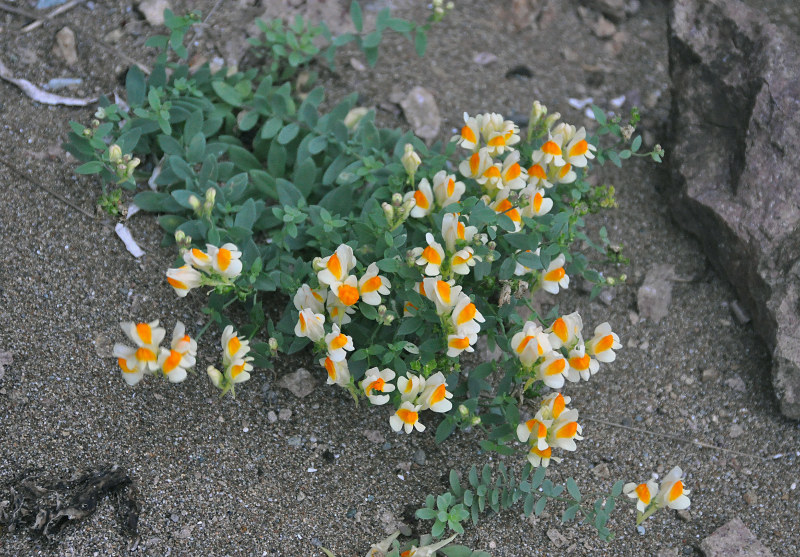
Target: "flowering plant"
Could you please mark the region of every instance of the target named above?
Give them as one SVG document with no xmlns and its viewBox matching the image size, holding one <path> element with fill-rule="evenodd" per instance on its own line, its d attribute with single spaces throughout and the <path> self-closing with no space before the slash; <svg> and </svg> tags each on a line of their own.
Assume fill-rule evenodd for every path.
<svg viewBox="0 0 800 557">
<path fill-rule="evenodd" d="M 511 455 L 521 442 L 527 462 L 518 486 L 501 471 L 503 492 L 485 472 L 464 490 L 451 474 L 451 495 L 417 514 L 422 518 L 448 517 L 432 531 L 436 538 L 448 528 L 460 534 L 460 520 L 524 497 L 526 513 L 542 511 L 548 498 L 558 498 L 563 488 L 544 480 L 544 468 L 562 459 L 551 451 L 575 451 L 583 433 L 570 397 L 559 392 L 571 383 L 587 381 L 615 359 L 622 344 L 607 321 L 585 331 L 579 313 L 538 312 L 542 297 L 556 295 L 580 277 L 594 284 L 592 295 L 625 277 L 605 276 L 591 267 L 610 259 L 607 234 L 601 228 L 599 245 L 583 231 L 586 215 L 613 204 L 613 193 L 592 187 L 586 179 L 593 163 L 620 162 L 635 155 L 661 160 L 661 148 L 639 155 L 642 140 L 628 129 L 639 119 L 634 110 L 626 129 L 595 106 L 596 133 L 566 123 L 535 101 L 525 134 L 517 123 L 495 113 L 464 115 L 464 124 L 449 142 L 428 147 L 412 134 L 376 127 L 373 113 L 356 106 L 353 95 L 321 115 L 322 88 L 306 92 L 274 73 L 260 77 L 257 70 L 212 72 L 208 65 L 191 74 L 185 65 L 174 65 L 168 78 L 164 60 L 147 79 L 133 67 L 127 77 L 129 112 L 110 104 L 97 115 L 109 119 L 102 129 L 112 137 L 105 158 L 117 160 L 128 149 L 146 162 L 125 171 L 125 179 L 134 180 L 136 169 L 148 168 L 154 190 L 136 193 L 134 204 L 159 214 L 166 240 L 177 242 L 181 263 L 165 272 L 167 280 L 180 298 L 199 288 L 211 286 L 206 313 L 222 330 L 222 370 L 210 365 L 206 374 L 225 395 L 279 352 L 291 354 L 310 347 L 326 382 L 371 405 L 384 406 L 389 428 L 404 434 L 425 434 L 431 427 L 440 443 L 457 428 L 485 430 L 482 449 Z M 133 384 L 145 373 L 161 369 L 173 381 L 181 381 L 196 359 L 196 345 L 176 329 L 170 354 L 158 348 L 165 332 L 154 323 L 122 326 L 137 348 L 114 347 L 125 379 Z M 639 498 L 642 521 L 657 508 L 689 504 L 674 477 L 664 496 L 652 497 L 649 485 L 625 489 Z M 605 521 L 623 487 L 619 481 L 604 504 L 585 510 L 574 479 L 565 486 L 575 502 L 564 514 L 566 520 L 580 512 L 594 519 L 599 532 L 606 538 Z M 236 301 L 243 304 L 250 320 L 234 327 L 223 310 Z M 479 341 L 502 352 L 497 360 L 475 362 L 468 354 L 479 352 Z M 101 147 L 96 133 L 87 148 L 77 130 L 72 149 L 86 157 Z M 280 319 L 271 319 L 264 306 L 288 299 Z M 579 239 L 597 251 L 596 261 L 572 248 Z M 387 15 L 377 17 L 384 27 L 405 28 Z M 602 134 L 617 138 L 607 149 L 599 145 Z M 540 485 L 545 496 L 534 502 L 533 491 Z"/>
</svg>

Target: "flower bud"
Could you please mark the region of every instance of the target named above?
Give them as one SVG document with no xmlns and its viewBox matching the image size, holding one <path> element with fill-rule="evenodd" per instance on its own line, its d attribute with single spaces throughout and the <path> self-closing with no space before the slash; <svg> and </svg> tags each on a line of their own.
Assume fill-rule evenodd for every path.
<svg viewBox="0 0 800 557">
<path fill-rule="evenodd" d="M 83 132 L 82 133 L 83 136 L 89 138 L 93 136 L 93 130 L 89 128 L 84 128 Z"/>
<path fill-rule="evenodd" d="M 620 129 L 620 131 L 625 141 L 629 141 L 632 135 L 635 131 L 635 128 L 631 125 L 626 125 Z"/>
<path fill-rule="evenodd" d="M 106 116 L 106 112 L 104 107 L 99 107 L 95 113 L 94 116 L 98 119 L 104 119 Z"/>
<path fill-rule="evenodd" d="M 346 127 L 351 130 L 357 127 L 360 121 L 369 111 L 366 107 L 355 107 L 348 112 L 343 121 Z"/>
<path fill-rule="evenodd" d="M 404 202 L 401 211 L 403 216 L 407 216 L 410 212 L 416 205 L 416 200 L 414 197 L 410 197 L 409 199 Z"/>
<path fill-rule="evenodd" d="M 399 207 L 401 206 L 403 202 L 403 198 L 402 194 L 398 193 L 394 193 L 392 197 L 392 205 L 395 207 Z"/>
<path fill-rule="evenodd" d="M 190 195 L 188 199 L 188 203 L 189 203 L 191 208 L 196 212 L 199 212 L 202 206 L 202 204 L 199 199 L 196 195 Z"/>
<path fill-rule="evenodd" d="M 100 121 L 97 119 L 93 119 L 91 122 L 92 127 L 94 128 L 98 128 L 100 125 Z"/>
<path fill-rule="evenodd" d="M 383 317 L 383 321 L 385 325 L 390 325 L 394 320 L 395 316 L 392 314 L 387 314 Z"/>
<path fill-rule="evenodd" d="M 326 267 L 322 262 L 322 258 L 320 257 L 315 257 L 312 262 L 312 267 L 314 271 L 314 272 L 318 272 L 326 268 Z"/>
<path fill-rule="evenodd" d="M 421 163 L 421 160 L 418 154 L 416 153 L 412 144 L 406 143 L 404 150 L 404 154 L 401 158 L 401 161 L 408 175 L 413 176 Z"/>
<path fill-rule="evenodd" d="M 127 163 L 126 170 L 126 176 L 129 177 L 132 175 L 133 171 L 140 163 L 141 162 L 139 158 L 133 158 Z"/>
<path fill-rule="evenodd" d="M 273 356 L 277 354 L 279 346 L 278 345 L 278 341 L 274 337 L 270 337 L 268 341 L 268 345 L 270 349 L 270 351 Z"/>
<path fill-rule="evenodd" d="M 469 413 L 469 409 L 463 404 L 460 404 L 458 408 L 459 413 L 462 419 L 464 419 L 468 417 Z"/>
<path fill-rule="evenodd" d="M 382 207 L 387 222 L 391 224 L 394 219 L 394 209 L 389 203 L 383 202 Z"/>
<path fill-rule="evenodd" d="M 481 422 L 482 421 L 480 417 L 478 416 L 473 416 L 470 422 L 470 425 L 475 426 L 479 425 Z"/>
<path fill-rule="evenodd" d="M 382 304 L 377 308 L 377 312 L 380 317 L 382 317 L 385 315 L 387 311 L 387 307 L 383 304 Z"/>
<path fill-rule="evenodd" d="M 118 163 L 122 158 L 122 153 L 121 148 L 116 144 L 114 144 L 109 147 L 109 161 L 112 163 Z"/>
<path fill-rule="evenodd" d="M 561 117 L 560 113 L 556 112 L 552 114 L 551 114 L 545 118 L 545 128 L 549 130 L 553 125 L 556 121 L 558 121 Z"/>
<path fill-rule="evenodd" d="M 211 187 L 207 189 L 205 196 L 206 200 L 206 204 L 212 206 L 215 204 L 216 190 L 212 187 Z"/>
<path fill-rule="evenodd" d="M 218 369 L 213 366 L 208 366 L 207 371 L 209 378 L 214 386 L 218 388 L 222 388 L 221 387 L 223 379 L 222 373 Z"/>
</svg>

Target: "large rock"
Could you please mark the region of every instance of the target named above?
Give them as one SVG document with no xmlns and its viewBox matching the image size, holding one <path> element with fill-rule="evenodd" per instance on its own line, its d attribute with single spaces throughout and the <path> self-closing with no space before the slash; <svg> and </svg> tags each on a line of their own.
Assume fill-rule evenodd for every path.
<svg viewBox="0 0 800 557">
<path fill-rule="evenodd" d="M 736 0 L 674 0 L 670 21 L 669 49 L 672 96 L 673 145 L 671 149 L 673 184 L 667 195 L 677 221 L 697 236 L 717 271 L 728 279 L 753 318 L 754 330 L 764 339 L 773 355 L 772 379 L 783 415 L 800 420 L 800 175 L 800 44 L 790 31 L 770 23 L 763 14 Z"/>
</svg>

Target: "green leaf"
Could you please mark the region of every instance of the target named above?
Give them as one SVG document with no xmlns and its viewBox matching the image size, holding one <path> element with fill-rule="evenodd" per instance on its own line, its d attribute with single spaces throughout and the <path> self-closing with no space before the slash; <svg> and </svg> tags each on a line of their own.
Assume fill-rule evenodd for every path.
<svg viewBox="0 0 800 557">
<path fill-rule="evenodd" d="M 308 145 L 308 150 L 310 154 L 315 155 L 323 151 L 327 146 L 328 141 L 327 137 L 323 136 L 317 136 L 310 141 Z"/>
<path fill-rule="evenodd" d="M 601 108 L 593 104 L 592 103 L 591 109 L 597 122 L 602 125 L 607 124 L 607 119 L 605 114 Z"/>
<path fill-rule="evenodd" d="M 263 169 L 262 165 L 256 157 L 248 150 L 235 145 L 230 145 L 228 148 L 228 155 L 231 161 L 235 164 L 238 169 L 245 171 Z"/>
<path fill-rule="evenodd" d="M 280 131 L 283 126 L 283 120 L 278 117 L 273 117 L 264 124 L 261 129 L 260 134 L 261 139 L 270 139 L 276 135 Z"/>
<path fill-rule="evenodd" d="M 253 110 L 243 111 L 241 118 L 239 120 L 239 127 L 241 131 L 248 131 L 252 129 L 258 122 L 260 115 L 257 111 Z"/>
<path fill-rule="evenodd" d="M 205 156 L 206 140 L 204 134 L 199 130 L 191 139 L 189 143 L 187 155 L 188 162 L 195 164 L 201 162 Z"/>
<path fill-rule="evenodd" d="M 575 481 L 574 478 L 571 477 L 567 479 L 566 484 L 567 490 L 570 495 L 575 501 L 579 503 L 582 499 L 581 494 Z"/>
<path fill-rule="evenodd" d="M 153 212 L 176 213 L 181 212 L 183 209 L 179 203 L 169 194 L 162 192 L 148 191 L 144 191 L 137 194 L 134 198 L 134 203 L 143 210 Z"/>
<path fill-rule="evenodd" d="M 542 496 L 536 503 L 533 510 L 535 515 L 538 516 L 542 514 L 547 503 L 548 499 L 546 496 Z"/>
<path fill-rule="evenodd" d="M 523 506 L 523 511 L 526 516 L 530 516 L 530 515 L 533 510 L 535 500 L 533 493 L 528 493 L 525 498 Z"/>
<path fill-rule="evenodd" d="M 211 85 L 213 89 L 223 101 L 235 107 L 241 107 L 244 102 L 244 97 L 241 92 L 225 82 L 217 80 L 219 81 L 212 81 Z"/>
<path fill-rule="evenodd" d="M 294 184 L 284 179 L 278 179 L 276 183 L 277 190 L 279 201 L 282 205 L 287 206 L 297 207 L 301 199 L 304 199 L 303 195 Z"/>
<path fill-rule="evenodd" d="M 285 148 L 276 141 L 274 141 L 270 146 L 267 159 L 267 168 L 270 174 L 271 174 L 275 177 L 282 177 L 285 172 L 286 158 L 287 156 Z"/>
<path fill-rule="evenodd" d="M 79 174 L 95 174 L 101 172 L 105 168 L 103 163 L 99 161 L 92 161 L 83 164 L 76 168 L 75 172 Z"/>
<path fill-rule="evenodd" d="M 247 229 L 251 229 L 256 219 L 256 206 L 253 198 L 248 198 L 246 202 L 244 203 L 235 217 L 234 226 Z"/>
<path fill-rule="evenodd" d="M 182 144 L 169 135 L 161 134 L 157 138 L 157 143 L 163 152 L 168 155 L 176 155 L 180 157 L 184 157 L 184 150 Z"/>
<path fill-rule="evenodd" d="M 426 33 L 422 28 L 418 28 L 416 32 L 414 41 L 416 53 L 420 57 L 424 56 L 425 52 L 427 48 L 427 37 Z"/>
<path fill-rule="evenodd" d="M 611 496 L 614 497 L 618 497 L 622 492 L 624 484 L 624 480 L 618 480 L 613 486 L 611 492 Z"/>
<path fill-rule="evenodd" d="M 278 143 L 284 145 L 290 142 L 298 135 L 299 131 L 299 126 L 295 123 L 290 123 L 281 130 L 277 137 Z"/>
<path fill-rule="evenodd" d="M 436 516 L 437 512 L 433 509 L 427 508 L 421 508 L 416 511 L 415 516 L 422 520 L 433 520 Z"/>
<path fill-rule="evenodd" d="M 126 77 L 126 81 L 127 103 L 133 108 L 138 107 L 143 105 L 146 94 L 146 90 L 145 75 L 136 65 L 132 65 L 128 71 Z"/>
<path fill-rule="evenodd" d="M 350 8 L 350 15 L 356 30 L 360 33 L 363 28 L 363 18 L 361 6 L 357 0 L 352 0 Z"/>
<path fill-rule="evenodd" d="M 562 523 L 565 523 L 574 519 L 577 513 L 580 509 L 580 504 L 575 504 L 565 509 L 563 513 L 561 519 Z"/>
<path fill-rule="evenodd" d="M 122 134 L 117 138 L 116 143 L 119 146 L 123 153 L 129 153 L 133 152 L 140 139 L 142 132 L 141 128 L 132 128 L 132 129 Z"/>
<path fill-rule="evenodd" d="M 631 144 L 630 150 L 634 153 L 638 151 L 641 146 L 642 142 L 642 137 L 641 135 L 637 135 L 633 140 Z"/>
<path fill-rule="evenodd" d="M 449 476 L 449 481 L 452 493 L 457 497 L 459 497 L 463 491 L 461 487 L 460 482 L 457 471 L 455 469 L 451 469 Z"/>
</svg>

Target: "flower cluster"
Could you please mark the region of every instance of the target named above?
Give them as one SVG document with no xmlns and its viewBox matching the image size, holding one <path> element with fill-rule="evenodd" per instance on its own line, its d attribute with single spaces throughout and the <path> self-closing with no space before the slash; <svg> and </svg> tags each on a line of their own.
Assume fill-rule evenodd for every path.
<svg viewBox="0 0 800 557">
<path fill-rule="evenodd" d="M 221 344 L 223 352 L 222 361 L 224 372 L 222 372 L 212 365 L 207 368 L 207 373 L 213 385 L 222 390 L 222 396 L 229 391 L 235 396 L 234 385 L 248 380 L 253 369 L 252 363 L 253 357 L 247 355 L 250 351 L 249 341 L 241 339 L 231 324 L 222 331 Z"/>
<path fill-rule="evenodd" d="M 230 287 L 242 271 L 241 253 L 235 244 L 227 243 L 219 247 L 207 243 L 206 251 L 195 248 L 187 249 L 183 254 L 184 266 L 168 269 L 166 273 L 168 283 L 172 286 L 179 297 L 185 297 L 191 289 L 201 286 Z"/>
<path fill-rule="evenodd" d="M 679 510 L 686 509 L 691 505 L 688 496 L 691 490 L 685 489 L 682 479 L 683 473 L 680 467 L 674 467 L 661 482 L 659 487 L 653 479 L 639 484 L 629 483 L 624 485 L 623 492 L 636 501 L 637 507 L 637 524 L 640 524 L 660 508 L 669 508 Z"/>
<path fill-rule="evenodd" d="M 169 348 L 159 346 L 165 337 L 165 329 L 158 326 L 160 321 L 156 320 L 149 323 L 124 322 L 119 325 L 136 347 L 131 347 L 118 343 L 113 346 L 113 354 L 117 359 L 124 380 L 130 385 L 134 385 L 142 379 L 145 373 L 152 374 L 160 370 L 169 381 L 175 383 L 183 381 L 187 375 L 187 371 L 196 364 L 197 342 L 186 334 L 184 324 L 178 320 L 175 326 Z"/>
<path fill-rule="evenodd" d="M 565 406 L 571 401 L 570 397 L 565 397 L 559 393 L 553 393 L 543 399 L 540 408 L 534 417 L 518 425 L 516 433 L 519 440 L 523 443 L 527 442 L 531 445 L 527 458 L 534 467 L 542 466 L 547 467 L 551 459 L 560 462 L 562 458 L 552 457 L 552 448 L 559 448 L 569 451 L 576 451 L 576 445 L 575 440 L 582 440 L 582 427 L 577 423 L 578 411 L 574 409 L 569 409 Z"/>
<path fill-rule="evenodd" d="M 563 388 L 566 379 L 571 382 L 586 381 L 599 370 L 599 362 L 613 362 L 616 357 L 615 351 L 622 347 L 617 334 L 612 332 L 610 326 L 607 322 L 597 326 L 591 339 L 585 342 L 582 334 L 583 324 L 580 316 L 577 312 L 557 318 L 549 328 L 544 329 L 535 322 L 527 321 L 521 330 L 512 337 L 511 346 L 523 368 L 533 380 L 540 380 L 553 389 Z"/>
</svg>

